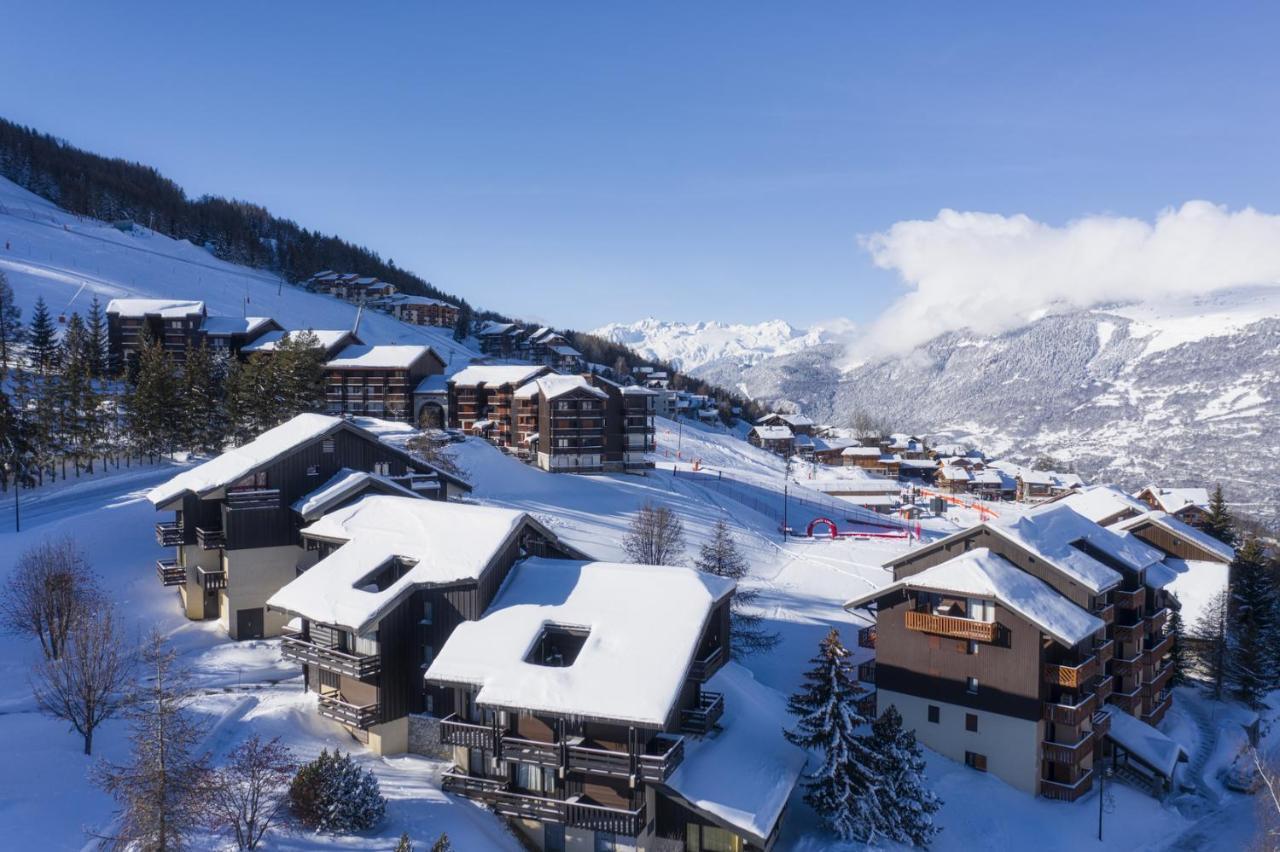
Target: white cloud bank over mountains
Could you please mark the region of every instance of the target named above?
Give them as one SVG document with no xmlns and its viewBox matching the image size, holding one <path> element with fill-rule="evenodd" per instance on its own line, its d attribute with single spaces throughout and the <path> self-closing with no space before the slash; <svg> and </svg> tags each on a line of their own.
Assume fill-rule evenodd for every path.
<svg viewBox="0 0 1280 852">
<path fill-rule="evenodd" d="M 877 266 L 897 272 L 909 290 L 872 324 L 850 353 L 854 358 L 903 353 L 944 332 L 969 328 L 984 335 L 1018 326 L 1045 313 L 1115 303 L 1158 300 L 1163 295 L 1180 296 L 1238 286 L 1280 283 L 1280 217 L 1248 208 L 1236 211 L 1204 201 L 1193 201 L 1162 211 L 1153 222 L 1099 214 L 1054 227 L 1025 216 L 943 210 L 932 220 L 903 221 L 861 240 Z"/>
</svg>

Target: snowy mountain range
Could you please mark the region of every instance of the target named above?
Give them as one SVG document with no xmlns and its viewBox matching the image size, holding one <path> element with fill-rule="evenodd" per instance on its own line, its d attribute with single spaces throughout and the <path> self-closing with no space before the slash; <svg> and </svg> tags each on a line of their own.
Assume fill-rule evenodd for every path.
<svg viewBox="0 0 1280 852">
<path fill-rule="evenodd" d="M 669 322 L 647 317 L 634 323 L 613 323 L 594 329 L 591 333 L 630 347 L 644 357 L 670 362 L 680 370 L 691 373 L 706 369 L 739 368 L 756 364 L 767 359 L 797 353 L 832 340 L 831 336 L 821 329 L 799 330 L 779 319 L 753 324 L 726 324 L 715 321 L 692 323 Z"/>
<path fill-rule="evenodd" d="M 880 417 L 899 429 L 946 436 L 1015 458 L 1030 459 L 1045 453 L 1073 465 L 1085 475 L 1136 487 L 1154 479 L 1169 484 L 1200 484 L 1221 480 L 1230 497 L 1260 514 L 1276 515 L 1280 486 L 1270 475 L 1280 456 L 1280 308 L 1280 287 L 1258 287 L 1148 303 L 1079 310 L 1047 316 L 1001 334 L 945 333 L 905 356 L 867 360 L 851 367 L 841 343 L 817 341 L 794 329 L 770 354 L 755 334 L 733 341 L 726 326 L 715 326 L 704 347 L 709 356 L 690 369 L 694 374 L 768 402 L 790 404 L 827 423 L 848 423 L 856 412 Z M 620 328 L 658 330 L 654 336 L 630 341 L 630 345 L 659 352 L 698 351 L 698 326 L 644 322 Z"/>
</svg>

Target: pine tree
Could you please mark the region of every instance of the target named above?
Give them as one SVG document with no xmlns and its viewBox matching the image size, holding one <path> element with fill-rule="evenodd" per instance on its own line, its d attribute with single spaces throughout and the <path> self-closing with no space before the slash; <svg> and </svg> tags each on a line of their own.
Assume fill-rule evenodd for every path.
<svg viewBox="0 0 1280 852">
<path fill-rule="evenodd" d="M 180 392 L 178 378 L 172 359 L 159 343 L 146 338 L 137 361 L 136 381 L 125 398 L 127 425 L 131 439 L 137 451 L 142 454 L 157 455 L 171 450 L 177 442 L 181 431 Z"/>
<path fill-rule="evenodd" d="M 1280 683 L 1280 599 L 1272 570 L 1262 545 L 1256 538 L 1249 538 L 1238 551 L 1230 569 L 1227 644 L 1226 680 L 1235 696 L 1253 708 L 1261 707 L 1265 694 Z"/>
<path fill-rule="evenodd" d="M 100 450 L 104 441 L 105 425 L 101 397 L 94 383 L 92 371 L 92 356 L 88 331 L 78 314 L 73 314 L 68 322 L 62 343 L 59 358 L 61 370 L 56 382 L 59 420 L 58 424 L 59 444 L 64 453 L 72 457 L 78 470 L 84 461 L 91 472 L 94 454 Z"/>
<path fill-rule="evenodd" d="M 95 295 L 92 300 L 86 325 L 88 334 L 87 342 L 91 375 L 98 379 L 104 378 L 108 372 L 109 345 L 108 340 L 108 327 L 99 298 Z"/>
<path fill-rule="evenodd" d="M 95 770 L 95 779 L 121 806 L 116 835 L 110 838 L 118 848 L 138 847 L 149 850 L 168 850 L 185 848 L 204 820 L 204 788 L 210 772 L 205 755 L 194 753 L 194 744 L 201 740 L 204 730 L 192 720 L 187 709 L 192 694 L 185 675 L 175 667 L 176 654 L 158 632 L 153 632 L 142 652 L 145 678 L 129 701 L 131 754 L 125 764 L 101 763 Z"/>
<path fill-rule="evenodd" d="M 796 729 L 783 731 L 789 741 L 803 748 L 822 751 L 822 763 L 817 771 L 807 776 L 805 800 L 841 839 L 868 842 L 884 834 L 888 825 L 879 805 L 879 782 L 876 777 L 875 756 L 856 732 L 867 721 L 856 711 L 855 702 L 863 692 L 852 669 L 849 652 L 841 643 L 838 632 L 833 628 L 821 643 L 819 653 L 811 661 L 814 667 L 806 672 L 801 690 L 788 699 L 788 711 L 797 717 Z"/>
<path fill-rule="evenodd" d="M 731 601 L 731 652 L 734 659 L 741 660 L 750 655 L 771 650 L 780 642 L 780 635 L 764 628 L 763 617 L 755 611 L 760 592 L 737 585 Z M 704 572 L 739 582 L 748 575 L 748 567 L 735 542 L 728 524 L 724 519 L 719 519 L 714 528 L 711 541 L 702 545 L 695 567 Z"/>
<path fill-rule="evenodd" d="M 1226 591 L 1215 594 L 1193 626 L 1190 636 L 1193 641 L 1192 650 L 1197 669 L 1206 678 L 1212 697 L 1216 700 L 1221 700 L 1225 686 L 1228 663 L 1228 619 L 1229 597 Z"/>
<path fill-rule="evenodd" d="M 1172 668 L 1171 682 L 1172 686 L 1182 686 L 1190 684 L 1190 677 L 1188 671 L 1188 652 L 1184 643 L 1184 628 L 1180 606 L 1174 606 L 1171 610 L 1167 625 L 1167 633 L 1174 638 L 1170 650 L 1169 657 Z"/>
<path fill-rule="evenodd" d="M 385 814 L 385 798 L 381 795 L 376 777 L 371 771 L 361 768 L 351 757 L 337 750 L 332 754 L 323 749 L 319 757 L 299 769 L 290 786 L 289 796 L 293 812 L 304 825 L 317 830 L 331 832 L 346 832 L 367 830 L 378 824 Z"/>
<path fill-rule="evenodd" d="M 29 346 L 29 355 L 32 365 L 43 376 L 56 366 L 57 352 L 56 328 L 42 296 L 39 296 L 35 305 L 28 334 Z"/>
<path fill-rule="evenodd" d="M 183 370 L 182 402 L 180 408 L 182 417 L 181 432 L 183 445 L 193 453 L 214 454 L 222 450 L 228 430 L 224 401 L 224 386 L 223 363 L 202 341 L 201 346 L 189 349 Z"/>
<path fill-rule="evenodd" d="M 1231 547 L 1235 547 L 1238 541 L 1235 529 L 1235 524 L 1222 490 L 1220 482 L 1215 487 L 1210 499 L 1208 514 L 1201 526 L 1203 531 Z"/>
<path fill-rule="evenodd" d="M 26 421 L 0 382 L 0 481 L 6 488 L 32 484 L 33 455 Z"/>
<path fill-rule="evenodd" d="M 262 401 L 265 397 L 264 377 L 269 371 L 269 356 L 255 354 L 245 361 L 233 361 L 229 362 L 225 384 L 225 393 L 228 437 L 236 446 L 245 443 L 269 427 L 264 424 L 264 406 Z"/>
<path fill-rule="evenodd" d="M 873 756 L 874 770 L 878 778 L 878 811 L 886 820 L 884 834 L 889 840 L 926 847 L 940 829 L 933 821 L 933 814 L 940 809 L 942 802 L 926 784 L 924 756 L 913 731 L 903 729 L 901 716 L 892 704 L 871 724 L 871 733 L 862 738 Z"/>
<path fill-rule="evenodd" d="M 21 311 L 16 303 L 14 293 L 3 270 L 0 270 L 0 370 L 7 370 L 11 358 L 17 355 L 11 351 L 14 346 L 21 343 L 25 337 L 25 330 L 21 321 Z"/>
<path fill-rule="evenodd" d="M 463 302 L 459 307 L 453 330 L 453 338 L 458 341 L 463 341 L 469 336 L 473 320 L 473 313 L 469 303 Z"/>
<path fill-rule="evenodd" d="M 288 333 L 279 341 L 273 353 L 266 361 L 268 376 L 267 386 L 276 394 L 269 411 L 264 410 L 262 419 L 266 428 L 280 424 L 301 413 L 323 410 L 325 402 L 324 370 L 324 351 L 314 333 L 310 331 Z"/>
</svg>

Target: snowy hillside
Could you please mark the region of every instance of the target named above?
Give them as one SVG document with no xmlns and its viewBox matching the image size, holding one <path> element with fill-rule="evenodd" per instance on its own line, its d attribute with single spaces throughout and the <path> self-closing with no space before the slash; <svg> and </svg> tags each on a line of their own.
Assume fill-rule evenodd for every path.
<svg viewBox="0 0 1280 852">
<path fill-rule="evenodd" d="M 713 364 L 727 369 L 755 364 L 769 358 L 798 352 L 826 341 L 828 337 L 820 330 L 799 331 L 780 319 L 750 325 L 721 323 L 716 321 L 693 323 L 665 322 L 650 317 L 630 324 L 614 323 L 595 329 L 591 333 L 630 347 L 645 357 L 671 362 L 680 370 L 694 374 Z M 724 387 L 736 387 L 736 382 L 730 381 Z"/>
<path fill-rule="evenodd" d="M 288 329 L 347 329 L 356 321 L 356 308 L 339 300 L 292 287 L 269 273 L 221 261 L 202 248 L 138 227 L 124 232 L 102 222 L 73 215 L 6 180 L 0 178 L 0 267 L 9 278 L 26 319 L 38 296 L 43 296 L 53 313 L 86 312 L 94 292 L 105 302 L 118 296 L 203 299 L 211 315 L 271 316 Z M 408 325 L 376 312 L 367 312 L 361 317 L 360 336 L 368 343 L 414 343 L 431 345 L 455 370 L 477 354 L 453 340 L 448 330 Z"/>
</svg>

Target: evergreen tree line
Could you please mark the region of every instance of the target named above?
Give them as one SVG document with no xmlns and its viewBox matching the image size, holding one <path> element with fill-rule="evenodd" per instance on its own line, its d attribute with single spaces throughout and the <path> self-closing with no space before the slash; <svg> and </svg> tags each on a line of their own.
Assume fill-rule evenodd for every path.
<svg viewBox="0 0 1280 852">
<path fill-rule="evenodd" d="M 0 352 L 0 486 L 18 481 L 29 487 L 60 476 L 92 472 L 109 458 L 151 457 L 183 451 L 205 454 L 219 453 L 229 443 L 242 443 L 299 413 L 324 408 L 324 352 L 311 332 L 289 333 L 271 355 L 255 355 L 244 363 L 203 345 L 189 350 L 181 366 L 144 328 L 140 353 L 129 361 L 124 379 L 109 375 L 106 324 L 100 302 L 94 298 L 86 320 L 73 313 L 60 336 L 43 300 L 37 300 L 29 325 L 0 323 L 11 346 Z M 12 293 L 0 274 L 0 314 Z"/>
</svg>

